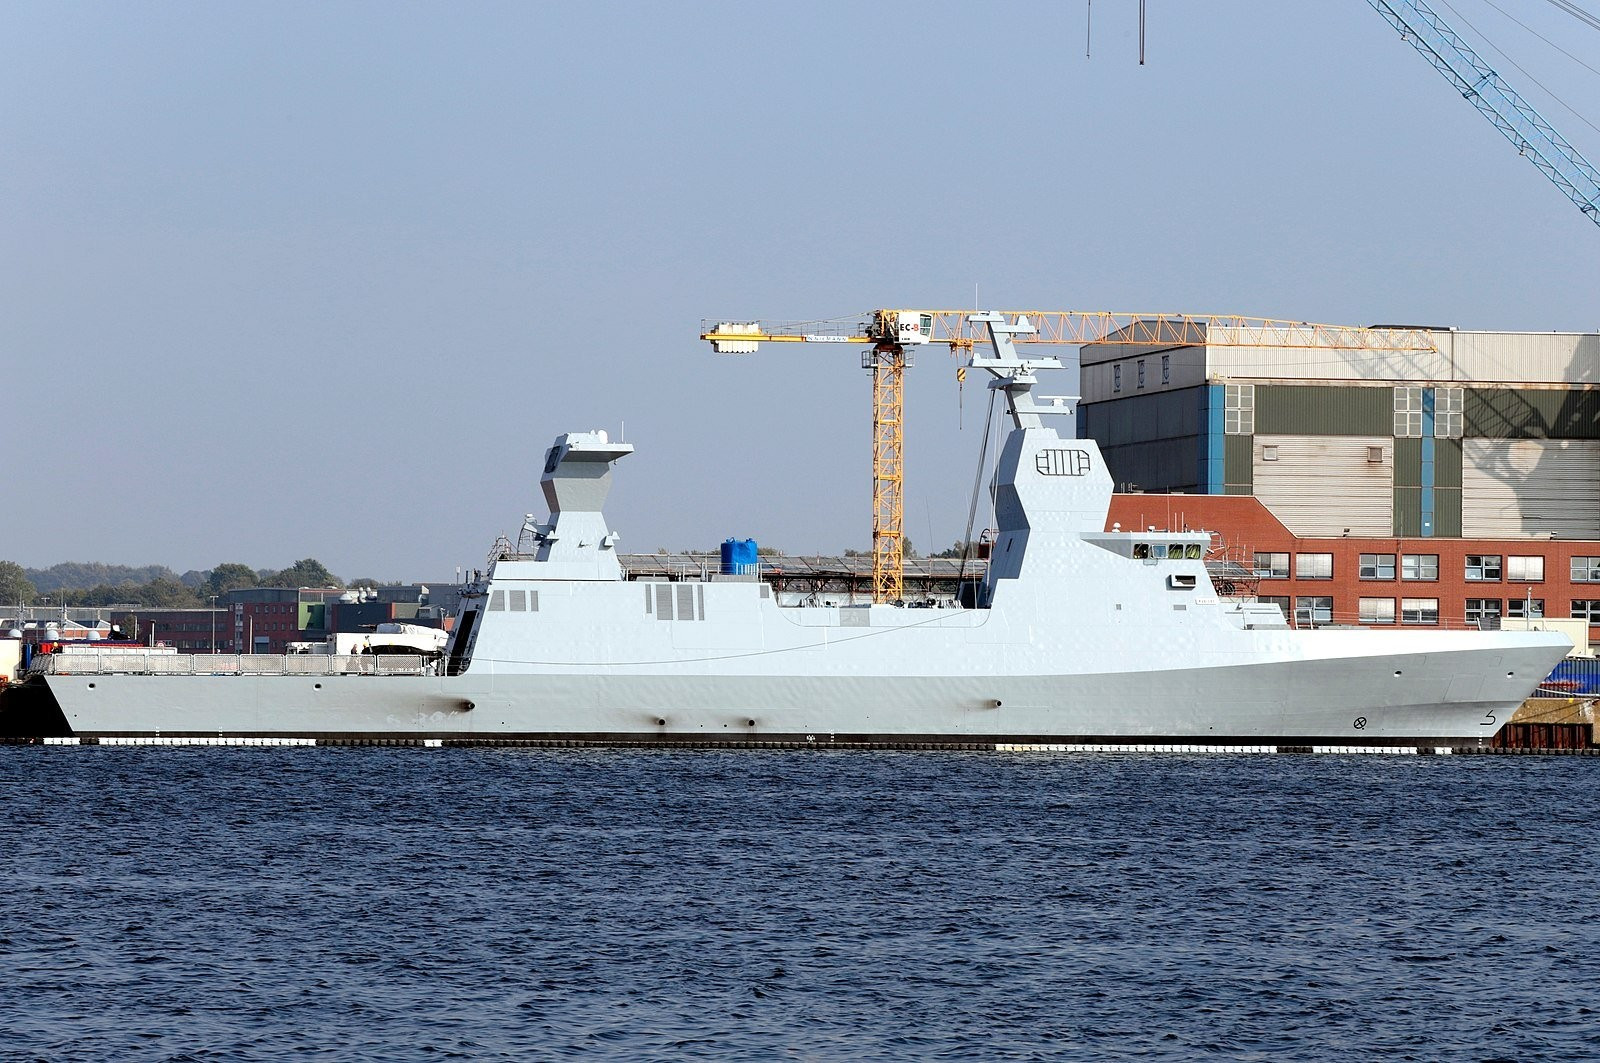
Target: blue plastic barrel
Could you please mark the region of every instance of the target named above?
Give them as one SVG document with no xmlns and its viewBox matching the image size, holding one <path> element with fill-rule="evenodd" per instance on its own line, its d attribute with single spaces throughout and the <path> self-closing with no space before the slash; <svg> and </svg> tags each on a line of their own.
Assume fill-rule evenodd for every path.
<svg viewBox="0 0 1600 1063">
<path fill-rule="evenodd" d="M 720 573 L 725 574 L 744 574 L 758 571 L 759 559 L 757 542 L 752 539 L 740 539 L 728 538 L 721 545 L 721 558 Z"/>
</svg>

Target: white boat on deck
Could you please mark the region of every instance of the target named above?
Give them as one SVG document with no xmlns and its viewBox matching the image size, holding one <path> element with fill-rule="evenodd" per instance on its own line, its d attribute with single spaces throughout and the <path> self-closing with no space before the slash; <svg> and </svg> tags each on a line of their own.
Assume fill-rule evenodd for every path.
<svg viewBox="0 0 1600 1063">
<path fill-rule="evenodd" d="M 615 464 L 635 449 L 600 432 L 562 434 L 548 451 L 541 484 L 551 512 L 523 553 L 505 552 L 465 594 L 444 660 L 395 672 L 369 661 L 358 671 L 335 668 L 137 673 L 126 660 L 47 665 L 43 677 L 75 736 L 282 736 L 336 740 L 356 738 L 692 743 L 1061 744 L 1462 747 L 1484 744 L 1571 647 L 1565 636 L 1551 632 L 1291 629 L 1276 606 L 1219 598 L 1206 573 L 1207 533 L 1104 530 L 1112 483 L 1096 444 L 1057 431 L 1073 424 L 1074 399 L 1038 400 L 1033 394 L 1036 370 L 1061 368 L 1053 358 L 1022 359 L 1010 337 L 1027 325 L 990 320 L 992 355 L 973 355 L 1005 399 L 1011 426 L 997 460 L 993 486 L 998 534 L 974 608 L 909 609 L 892 606 L 781 605 L 758 579 L 629 580 L 602 512 Z"/>
</svg>

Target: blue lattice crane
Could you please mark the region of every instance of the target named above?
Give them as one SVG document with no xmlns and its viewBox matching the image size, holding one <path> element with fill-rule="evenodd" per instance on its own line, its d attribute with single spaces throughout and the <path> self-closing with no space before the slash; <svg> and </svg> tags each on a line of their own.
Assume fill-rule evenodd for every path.
<svg viewBox="0 0 1600 1063">
<path fill-rule="evenodd" d="M 1577 206 L 1595 224 L 1600 226 L 1600 171 L 1544 119 L 1422 0 L 1368 0 L 1369 4 L 1393 26 L 1434 67 Z"/>
</svg>

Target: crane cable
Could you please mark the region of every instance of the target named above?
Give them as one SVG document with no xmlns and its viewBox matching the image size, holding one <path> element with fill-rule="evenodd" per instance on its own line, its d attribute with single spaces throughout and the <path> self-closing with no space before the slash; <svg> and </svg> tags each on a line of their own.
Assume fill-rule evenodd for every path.
<svg viewBox="0 0 1600 1063">
<path fill-rule="evenodd" d="M 1468 20 L 1446 0 L 1437 1 L 1464 25 L 1471 29 L 1487 47 L 1543 91 L 1556 103 L 1576 119 L 1596 132 L 1600 132 L 1600 127 L 1590 121 L 1570 105 L 1559 95 L 1547 87 L 1491 41 L 1487 36 Z"/>
<path fill-rule="evenodd" d="M 1569 52 L 1560 45 L 1541 34 L 1536 30 L 1524 23 L 1509 12 L 1500 7 L 1491 0 L 1484 0 L 1487 5 L 1500 13 L 1545 43 L 1593 73 L 1600 74 L 1600 70 L 1590 64 L 1581 58 Z"/>
<path fill-rule="evenodd" d="M 972 532 L 975 521 L 979 493 L 987 458 L 986 456 L 994 419 L 995 397 L 998 389 L 990 388 L 989 393 L 989 402 L 985 420 L 981 448 L 969 508 L 969 513 L 963 538 L 962 551 L 957 577 L 958 595 L 960 583 L 966 572 L 966 564 L 970 556 L 972 547 Z"/>
<path fill-rule="evenodd" d="M 1600 18 L 1586 11 L 1570 0 L 1547 0 L 1551 5 L 1596 29 L 1600 31 Z"/>
</svg>

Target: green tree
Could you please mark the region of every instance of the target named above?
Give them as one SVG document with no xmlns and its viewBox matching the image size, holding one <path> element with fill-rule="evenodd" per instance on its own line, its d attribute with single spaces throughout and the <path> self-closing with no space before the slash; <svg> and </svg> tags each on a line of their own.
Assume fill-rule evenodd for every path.
<svg viewBox="0 0 1600 1063">
<path fill-rule="evenodd" d="M 37 593 L 34 585 L 27 577 L 23 569 L 19 564 L 9 561 L 0 561 L 0 606 L 21 603 L 30 603 Z"/>
<path fill-rule="evenodd" d="M 221 596 L 231 590 L 258 586 L 258 578 L 255 570 L 246 565 L 238 563 L 221 563 L 208 574 L 204 586 L 204 594 Z"/>
<path fill-rule="evenodd" d="M 343 586 L 342 582 L 320 562 L 313 558 L 305 558 L 296 562 L 290 567 L 273 574 L 271 580 L 263 580 L 263 584 L 284 587 L 312 587 Z"/>
<path fill-rule="evenodd" d="M 202 604 L 199 595 L 192 589 L 175 579 L 162 577 L 153 580 L 141 587 L 135 588 L 123 588 L 144 606 L 158 608 L 197 608 Z"/>
</svg>

